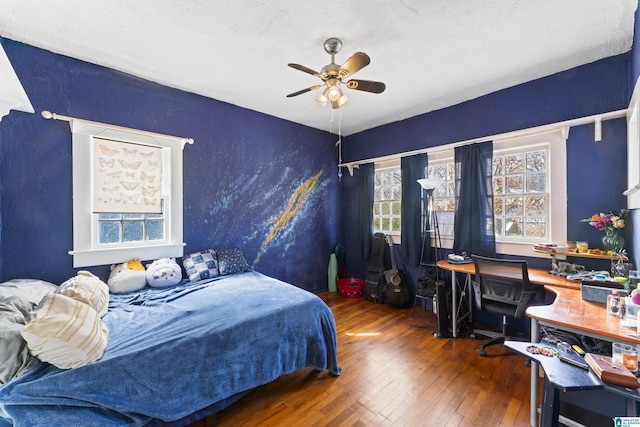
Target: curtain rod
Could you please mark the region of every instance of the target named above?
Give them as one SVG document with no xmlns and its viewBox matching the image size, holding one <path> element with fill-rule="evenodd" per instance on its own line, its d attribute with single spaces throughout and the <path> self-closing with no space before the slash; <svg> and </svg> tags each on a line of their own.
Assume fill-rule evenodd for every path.
<svg viewBox="0 0 640 427">
<path fill-rule="evenodd" d="M 446 144 L 405 152 L 339 164 L 338 166 L 347 168 L 351 176 L 353 175 L 353 169 L 358 167 L 362 164 L 379 162 L 393 160 L 407 156 L 445 150 L 468 144 L 489 140 L 494 140 L 513 139 L 532 136 L 537 134 L 544 133 L 555 130 L 561 130 L 565 139 L 568 137 L 569 127 L 576 126 L 592 123 L 596 123 L 594 134 L 595 141 L 601 141 L 601 121 L 625 117 L 627 113 L 627 108 L 615 111 L 578 118 L 550 124 L 542 125 L 520 130 L 508 132 Z"/>
<path fill-rule="evenodd" d="M 152 137 L 171 138 L 178 139 L 182 138 L 183 143 L 194 144 L 194 138 L 174 137 L 158 133 L 123 127 L 115 125 L 106 124 L 72 117 L 60 115 L 45 110 L 41 112 L 42 117 L 46 119 L 60 120 L 70 122 L 70 123 L 75 120 L 96 125 L 108 127 L 112 129 L 117 130 L 140 134 Z"/>
</svg>

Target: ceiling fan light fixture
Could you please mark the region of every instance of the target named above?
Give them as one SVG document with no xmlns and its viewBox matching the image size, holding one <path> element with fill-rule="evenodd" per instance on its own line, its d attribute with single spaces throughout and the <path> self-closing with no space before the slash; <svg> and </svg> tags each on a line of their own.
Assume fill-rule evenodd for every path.
<svg viewBox="0 0 640 427">
<path fill-rule="evenodd" d="M 322 93 L 317 96 L 316 101 L 323 107 L 327 105 L 328 100 L 327 95 L 326 97 L 324 93 Z"/>
<path fill-rule="evenodd" d="M 346 104 L 349 100 L 349 98 L 345 95 L 343 94 L 337 101 L 339 107 L 341 107 Z"/>
<path fill-rule="evenodd" d="M 335 80 L 331 82 L 325 92 L 325 96 L 330 100 L 334 102 L 339 100 L 343 95 L 341 90 L 337 84 Z"/>
</svg>

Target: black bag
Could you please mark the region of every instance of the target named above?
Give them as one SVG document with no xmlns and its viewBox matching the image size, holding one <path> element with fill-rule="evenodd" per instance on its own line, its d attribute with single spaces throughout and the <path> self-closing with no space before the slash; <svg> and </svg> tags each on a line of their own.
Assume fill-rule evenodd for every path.
<svg viewBox="0 0 640 427">
<path fill-rule="evenodd" d="M 384 273 L 384 252 L 386 245 L 385 235 L 382 233 L 375 233 L 372 237 L 370 262 L 367 268 L 365 276 L 365 284 L 363 297 L 367 300 L 379 303 L 383 303 Z"/>
</svg>

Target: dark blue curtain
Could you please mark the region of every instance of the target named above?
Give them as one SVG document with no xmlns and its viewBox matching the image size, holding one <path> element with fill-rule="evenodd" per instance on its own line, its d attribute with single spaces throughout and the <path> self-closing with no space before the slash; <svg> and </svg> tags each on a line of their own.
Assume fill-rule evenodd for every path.
<svg viewBox="0 0 640 427">
<path fill-rule="evenodd" d="M 428 164 L 428 159 L 427 154 L 417 154 L 417 155 L 402 157 L 401 162 L 402 207 L 401 216 L 402 243 L 401 247 L 403 257 L 406 263 L 412 266 L 418 266 L 420 261 L 422 238 L 422 213 L 421 198 L 422 188 L 417 182 L 418 179 L 425 178 Z"/>
<path fill-rule="evenodd" d="M 493 150 L 492 141 L 456 147 L 454 152 L 456 189 L 456 203 L 453 252 L 458 255 L 465 251 L 468 256 L 472 254 L 492 257 L 496 256 L 494 226 L 492 180 L 492 171 L 491 167 Z"/>
<path fill-rule="evenodd" d="M 354 172 L 358 178 L 358 214 L 357 235 L 361 257 L 367 259 L 370 257 L 371 249 L 371 240 L 373 229 L 373 210 L 375 165 L 371 163 L 360 165 Z"/>
</svg>

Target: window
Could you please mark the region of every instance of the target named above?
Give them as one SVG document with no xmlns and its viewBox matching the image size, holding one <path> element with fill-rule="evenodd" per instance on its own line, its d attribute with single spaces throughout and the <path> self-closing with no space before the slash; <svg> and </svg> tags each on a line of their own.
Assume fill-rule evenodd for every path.
<svg viewBox="0 0 640 427">
<path fill-rule="evenodd" d="M 374 180 L 373 226 L 375 232 L 381 232 L 387 234 L 399 236 L 401 231 L 401 170 L 398 161 L 391 165 L 376 165 Z"/>
<path fill-rule="evenodd" d="M 184 144 L 190 140 L 74 119 L 71 122 L 72 133 L 73 177 L 73 217 L 74 249 L 69 252 L 73 257 L 74 267 L 119 263 L 136 258 L 148 260 L 166 257 L 179 257 L 183 256 L 182 227 L 182 152 Z M 117 158 L 116 151 L 120 151 L 130 157 Z"/>
<path fill-rule="evenodd" d="M 494 141 L 492 170 L 496 243 L 498 253 L 531 256 L 530 243 L 547 242 L 566 242 L 566 158 L 565 137 L 561 131 L 553 131 L 532 136 L 500 140 Z M 452 248 L 453 244 L 455 205 L 455 169 L 453 148 L 440 148 L 429 153 L 429 163 L 428 174 L 429 178 L 438 178 L 443 182 L 433 193 L 433 205 L 437 216 L 440 233 L 444 247 Z"/>
<path fill-rule="evenodd" d="M 428 171 L 428 177 L 439 179 L 441 183 L 433 192 L 433 201 L 432 205 L 438 222 L 438 229 L 440 234 L 440 238 L 446 240 L 453 240 L 454 230 L 455 204 L 455 165 L 453 160 L 452 151 L 439 159 L 435 155 L 432 161 L 430 156 Z"/>
</svg>

